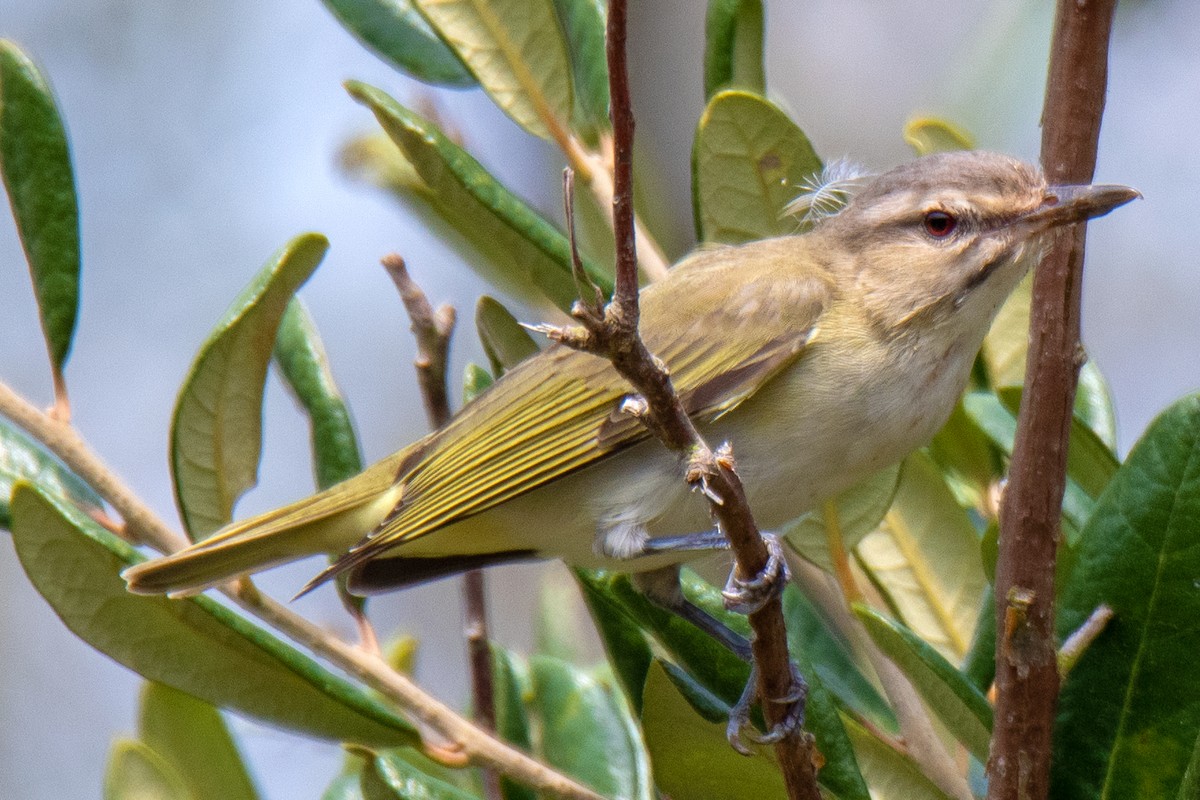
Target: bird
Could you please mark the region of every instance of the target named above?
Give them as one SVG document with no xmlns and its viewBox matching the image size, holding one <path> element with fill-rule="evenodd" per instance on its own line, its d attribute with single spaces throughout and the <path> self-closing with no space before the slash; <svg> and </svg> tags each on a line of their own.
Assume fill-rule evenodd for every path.
<svg viewBox="0 0 1200 800">
<path fill-rule="evenodd" d="M 1007 155 L 972 151 L 927 155 L 854 184 L 845 205 L 816 214 L 808 231 L 731 246 L 704 247 L 672 268 L 666 278 L 642 288 L 640 333 L 649 350 L 665 364 L 687 412 L 708 442 L 731 442 L 750 506 L 763 530 L 777 529 L 929 442 L 947 419 L 966 386 L 973 363 L 995 314 L 1059 229 L 1102 215 L 1140 196 L 1133 188 L 1111 185 L 1050 186 L 1040 168 Z M 669 585 L 679 566 L 723 545 L 706 506 L 682 479 L 682 458 L 664 448 L 626 408 L 636 394 L 604 358 L 554 343 L 506 373 L 444 426 L 339 484 L 273 511 L 236 522 L 181 551 L 129 567 L 122 573 L 132 593 L 187 595 L 249 573 L 323 552 L 335 558 L 304 590 L 344 573 L 351 593 L 367 595 L 401 588 L 480 567 L 532 559 L 559 559 L 572 566 L 631 572 L 650 596 L 670 608 L 681 604 Z"/>
</svg>

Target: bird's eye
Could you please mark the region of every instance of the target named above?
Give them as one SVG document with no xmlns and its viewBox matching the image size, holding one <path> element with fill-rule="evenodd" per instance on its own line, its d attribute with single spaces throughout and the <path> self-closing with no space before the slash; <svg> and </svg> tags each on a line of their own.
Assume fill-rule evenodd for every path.
<svg viewBox="0 0 1200 800">
<path fill-rule="evenodd" d="M 950 235 L 955 229 L 957 225 L 957 219 L 949 213 L 942 211 L 931 211 L 925 214 L 923 223 L 926 231 L 929 235 L 935 238 L 944 238 Z"/>
</svg>

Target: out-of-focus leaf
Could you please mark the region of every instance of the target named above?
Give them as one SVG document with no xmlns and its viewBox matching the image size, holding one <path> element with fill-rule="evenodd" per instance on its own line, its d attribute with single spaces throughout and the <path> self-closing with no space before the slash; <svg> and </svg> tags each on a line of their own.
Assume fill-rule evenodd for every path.
<svg viewBox="0 0 1200 800">
<path fill-rule="evenodd" d="M 605 0 L 554 0 L 554 4 L 566 38 L 570 56 L 575 92 L 574 127 L 589 136 L 610 127 L 608 75 L 605 44 L 606 4 Z"/>
<path fill-rule="evenodd" d="M 861 539 L 875 529 L 883 519 L 894 498 L 900 482 L 901 464 L 894 464 L 869 477 L 836 497 L 837 521 L 840 528 L 843 545 L 847 550 L 853 549 Z M 804 557 L 826 571 L 833 571 L 827 541 L 827 524 L 823 509 L 818 509 L 783 527 L 783 534 L 789 544 Z"/>
<path fill-rule="evenodd" d="M 970 644 L 986 582 L 979 556 L 979 538 L 968 516 L 957 503 L 936 465 L 923 453 L 914 453 L 905 460 L 898 492 L 882 527 L 864 538 L 857 547 L 859 561 L 882 590 L 905 623 L 952 662 L 960 663 Z"/>
<path fill-rule="evenodd" d="M 796 654 L 803 653 L 806 660 L 813 665 L 813 671 L 827 690 L 846 708 L 890 732 L 898 732 L 898 724 L 890 707 L 859 668 L 848 645 L 830 628 L 810 601 L 792 585 L 784 591 L 783 602 L 790 652 Z"/>
<path fill-rule="evenodd" d="M 967 414 L 960 400 L 955 407 L 948 421 L 929 444 L 928 452 L 941 469 L 950 487 L 954 492 L 960 504 L 966 507 L 982 508 L 991 501 L 992 488 L 1003 476 L 1003 464 L 998 451 L 973 419 Z"/>
<path fill-rule="evenodd" d="M 8 504 L 14 485 L 17 481 L 26 480 L 35 485 L 45 494 L 65 499 L 85 509 L 100 510 L 103 506 L 103 501 L 92 489 L 41 445 L 7 420 L 0 418 L 0 528 L 9 528 L 11 521 Z"/>
<path fill-rule="evenodd" d="M 782 775 L 769 755 L 763 750 L 748 758 L 740 755 L 728 745 L 723 724 L 710 722 L 701 717 L 675 687 L 661 664 L 655 661 L 649 669 L 644 690 L 644 707 L 641 717 L 644 734 L 658 788 L 674 800 L 754 800 L 786 796 Z"/>
<path fill-rule="evenodd" d="M 763 56 L 764 22 L 763 4 L 761 0 L 709 0 L 706 21 L 706 40 L 704 70 L 706 98 L 712 98 L 720 89 L 733 88 L 747 89 L 760 95 L 765 94 L 765 73 Z"/>
<path fill-rule="evenodd" d="M 1095 362 L 1088 360 L 1080 370 L 1074 408 L 1075 416 L 1089 427 L 1112 453 L 1116 453 L 1116 439 L 1117 431 L 1114 404 L 1108 384 Z"/>
<path fill-rule="evenodd" d="M 493 374 L 499 375 L 512 368 L 525 359 L 539 352 L 539 347 L 529 333 L 504 306 L 493 298 L 485 295 L 480 297 L 476 307 L 475 319 L 478 333 L 485 352 L 491 364 Z"/>
<path fill-rule="evenodd" d="M 570 121 L 573 102 L 570 65 L 562 32 L 551 0 L 411 0 L 447 44 L 455 51 L 498 107 L 527 131 L 541 138 L 555 140 L 554 128 L 565 129 Z"/>
<path fill-rule="evenodd" d="M 43 328 L 57 382 L 61 382 L 61 371 L 69 354 L 77 315 L 80 273 L 79 214 L 71 160 L 65 129 L 51 90 L 44 76 L 14 43 L 0 39 L 0 173 L 9 197 L 17 229 L 28 262 Z"/>
<path fill-rule="evenodd" d="M 349 411 L 331 373 L 323 344 L 310 314 L 298 298 L 292 298 L 280 324 L 275 342 L 274 357 L 281 370 L 285 384 L 309 417 L 315 477 L 318 488 L 323 489 L 361 473 L 363 465 L 357 437 Z"/>
<path fill-rule="evenodd" d="M 579 598 L 579 593 L 569 576 L 561 572 L 553 571 L 544 574 L 540 583 L 535 623 L 535 652 L 557 658 L 568 663 L 581 663 L 585 645 L 578 622 L 585 609 Z"/>
<path fill-rule="evenodd" d="M 1200 737 L 1198 737 L 1192 752 L 1191 759 L 1181 782 L 1179 790 L 1176 796 L 1176 800 L 1194 800 L 1200 796 Z"/>
<path fill-rule="evenodd" d="M 158 754 L 143 743 L 119 738 L 113 745 L 105 776 L 103 795 L 104 800 L 203 800 L 189 792 L 180 775 Z"/>
<path fill-rule="evenodd" d="M 1055 733 L 1051 794 L 1055 797 L 1174 797 L 1178 791 L 1200 730 L 1200 675 L 1194 667 L 1200 647 L 1200 467 L 1200 395 L 1193 394 L 1175 403 L 1153 422 L 1105 490 L 1076 548 L 1077 560 L 1059 603 L 1058 634 L 1065 638 L 1103 602 L 1115 611 L 1113 619 L 1083 654 L 1064 683 Z"/>
<path fill-rule="evenodd" d="M 527 753 L 533 750 L 530 722 L 525 705 L 526 696 L 530 691 L 527 665 L 520 663 L 515 655 L 494 642 L 491 643 L 496 731 L 500 738 Z M 536 800 L 535 792 L 505 776 L 500 777 L 503 800 Z"/>
<path fill-rule="evenodd" d="M 442 41 L 424 18 L 413 6 L 412 0 L 324 0 L 325 5 L 354 36 L 369 49 L 389 64 L 414 78 L 428 83 L 460 87 L 476 85 L 476 80 L 455 52 Z"/>
<path fill-rule="evenodd" d="M 571 270 L 570 242 L 556 227 L 534 211 L 491 176 L 474 158 L 439 131 L 437 126 L 415 114 L 379 90 L 354 81 L 346 85 L 351 95 L 371 109 L 390 138 L 399 148 L 407 162 L 378 177 L 397 190 L 425 202 L 486 257 L 483 264 L 477 259 L 468 260 L 473 268 L 491 267 L 486 277 L 496 280 L 526 297 L 533 291 L 567 311 L 578 296 Z M 584 269 L 603 290 L 611 293 L 612 279 L 586 259 Z"/>
<path fill-rule="evenodd" d="M 903 134 L 905 140 L 913 149 L 918 156 L 936 153 L 975 149 L 974 139 L 965 131 L 947 120 L 936 118 L 923 117 L 910 120 L 905 126 Z"/>
<path fill-rule="evenodd" d="M 228 800 L 255 800 L 258 794 L 219 712 L 211 705 L 163 684 L 150 682 L 143 686 L 139 727 L 140 739 L 169 763 L 182 779 L 192 797 Z"/>
<path fill-rule="evenodd" d="M 18 483 L 12 498 L 12 532 L 18 558 L 35 588 L 49 603 L 67 627 L 98 650 L 146 678 L 173 687 L 218 706 L 319 738 L 383 746 L 414 743 L 418 737 L 412 726 L 368 692 L 321 667 L 314 660 L 204 595 L 182 600 L 130 594 L 119 574 L 122 568 L 144 560 L 131 546 L 114 536 L 74 508 L 28 484 Z"/>
<path fill-rule="evenodd" d="M 531 707 L 541 721 L 540 753 L 547 763 L 572 776 L 606 797 L 650 800 L 654 795 L 649 766 L 643 744 L 636 737 L 636 726 L 629 721 L 627 708 L 619 699 L 597 680 L 562 661 L 548 656 L 536 655 L 530 659 L 530 674 L 533 691 Z"/>
<path fill-rule="evenodd" d="M 954 737 L 967 747 L 968 751 L 983 763 L 987 761 L 992 725 L 992 710 L 983 694 L 974 686 L 951 664 L 910 630 L 861 604 L 855 604 L 853 610 L 879 648 L 905 675 L 917 691 Z"/>
<path fill-rule="evenodd" d="M 981 352 L 990 388 L 997 389 L 1008 386 L 1021 386 L 1024 380 L 1030 315 L 1030 306 L 1033 276 L 1032 272 L 1023 279 L 1001 307 L 984 341 Z"/>
<path fill-rule="evenodd" d="M 870 789 L 873 800 L 950 800 L 920 770 L 912 761 L 871 734 L 856 721 L 846 718 L 844 722 L 846 731 L 853 744 L 862 772 Z"/>
<path fill-rule="evenodd" d="M 616 582 L 628 583 L 628 576 L 575 568 L 574 573 L 615 673 L 624 688 L 635 713 L 641 714 L 642 694 L 648 669 L 652 658 L 650 647 L 643 632 L 612 586 Z"/>
<path fill-rule="evenodd" d="M 314 271 L 328 248 L 328 240 L 317 233 L 298 236 L 272 256 L 222 318 L 201 348 L 179 393 L 172 421 L 170 458 L 177 501 L 185 526 L 194 539 L 201 539 L 230 521 L 236 499 L 256 483 L 261 444 L 263 387 L 279 324 L 294 293 Z"/>
<path fill-rule="evenodd" d="M 797 221 L 783 215 L 784 208 L 798 193 L 803 182 L 821 170 L 822 165 L 805 134 L 784 112 L 764 98 L 750 92 L 731 90 L 721 92 L 712 98 L 700 119 L 692 151 L 693 201 L 698 237 L 704 242 L 737 243 L 797 232 Z"/>
<path fill-rule="evenodd" d="M 361 789 L 364 800 L 478 800 L 477 796 L 421 770 L 398 753 L 379 753 L 363 766 Z"/>
<path fill-rule="evenodd" d="M 996 630 L 994 592 L 990 585 L 985 591 L 972 644 L 961 670 L 965 677 L 980 691 L 986 692 L 994 680 L 995 674 L 995 638 Z"/>
<path fill-rule="evenodd" d="M 468 363 L 464 370 L 463 385 L 463 406 L 467 405 L 493 384 L 493 378 L 489 372 L 475 363 Z"/>
<path fill-rule="evenodd" d="M 352 771 L 347 771 L 337 777 L 329 786 L 321 796 L 321 800 L 365 800 L 361 787 L 361 767 Z"/>
</svg>

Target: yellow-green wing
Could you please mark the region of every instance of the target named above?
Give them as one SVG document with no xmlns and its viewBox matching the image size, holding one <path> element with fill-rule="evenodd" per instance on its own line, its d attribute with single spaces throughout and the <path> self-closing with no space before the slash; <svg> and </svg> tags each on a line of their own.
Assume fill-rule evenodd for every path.
<svg viewBox="0 0 1200 800">
<path fill-rule="evenodd" d="M 318 581 L 371 558 L 395 546 L 492 507 L 592 463 L 648 436 L 641 424 L 619 412 L 620 401 L 632 390 L 605 359 L 555 345 L 509 372 L 430 440 L 419 459 L 401 479 L 402 499 L 387 521 L 318 577 Z M 689 413 L 701 420 L 714 419 L 735 407 L 796 358 L 808 342 L 829 299 L 830 285 L 824 273 L 808 263 L 804 239 L 788 237 L 697 254 L 674 269 L 669 279 L 642 290 L 642 335 L 649 349 L 665 362 Z"/>
</svg>

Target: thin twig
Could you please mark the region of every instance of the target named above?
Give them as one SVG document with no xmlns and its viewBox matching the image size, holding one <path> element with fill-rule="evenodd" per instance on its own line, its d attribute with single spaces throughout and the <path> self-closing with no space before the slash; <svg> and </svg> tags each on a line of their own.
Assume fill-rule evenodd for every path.
<svg viewBox="0 0 1200 800">
<path fill-rule="evenodd" d="M 382 258 L 382 263 L 395 283 L 410 318 L 418 347 L 418 354 L 414 364 L 431 428 L 439 429 L 449 422 L 452 415 L 448 399 L 447 378 L 447 364 L 450 342 L 455 322 L 455 314 L 452 306 L 442 305 L 435 311 L 424 293 L 407 272 L 404 261 L 397 253 Z M 496 730 L 493 677 L 486 604 L 486 580 L 482 569 L 474 569 L 463 574 L 464 632 L 467 647 L 474 721 L 489 733 Z M 485 769 L 483 775 L 484 793 L 487 800 L 499 800 L 501 793 L 499 777 L 494 770 Z"/>
<path fill-rule="evenodd" d="M 1060 680 L 1054 642 L 1054 574 L 1065 480 L 1067 445 L 1080 360 L 1079 325 L 1085 226 L 1081 224 L 1061 232 L 1034 274 L 1029 354 L 1009 481 L 1002 500 L 1000 548 L 996 571 L 997 625 L 996 719 L 989 762 L 989 800 L 1044 800 L 1048 795 L 1053 726 Z M 1107 51 L 1116 0 L 1058 0 L 1043 117 L 1042 160 L 1050 184 L 1090 183 L 1094 170 L 1107 76 Z"/>
<path fill-rule="evenodd" d="M 244 609 L 337 667 L 355 676 L 393 702 L 406 714 L 425 724 L 452 743 L 452 748 L 440 752 L 458 752 L 465 762 L 490 767 L 540 791 L 572 800 L 603 800 L 599 795 L 489 735 L 419 688 L 415 683 L 391 669 L 383 659 L 344 641 L 268 597 L 252 590 L 242 591 L 232 584 L 220 589 Z M 0 413 L 22 427 L 66 464 L 120 514 L 128 531 L 163 554 L 173 552 L 189 544 L 183 536 L 173 531 L 111 471 L 71 427 L 59 423 L 27 402 L 4 384 L 0 382 Z M 438 748 L 426 745 L 428 752 L 436 754 Z"/>
<path fill-rule="evenodd" d="M 549 331 L 570 347 L 605 356 L 641 396 L 626 404 L 666 446 L 688 458 L 687 481 L 703 488 L 720 528 L 730 540 L 737 562 L 738 577 L 748 579 L 759 574 L 768 564 L 769 553 L 750 512 L 727 445 L 715 452 L 706 445 L 674 390 L 667 369 L 646 348 L 638 333 L 639 314 L 637 265 L 632 184 L 633 119 L 626 59 L 626 0 L 611 0 L 608 6 L 607 46 L 613 133 L 613 214 L 616 251 L 616 288 L 612 301 L 602 309 L 585 293 L 572 311 L 580 326 Z M 794 684 L 781 604 L 776 597 L 748 617 L 753 632 L 752 647 L 759 678 L 758 689 L 768 726 L 774 727 L 786 717 Z M 797 730 L 784 737 L 775 747 L 791 799 L 819 800 L 811 738 Z"/>
</svg>

